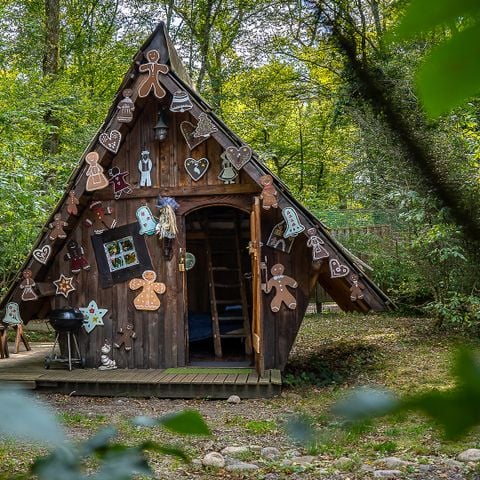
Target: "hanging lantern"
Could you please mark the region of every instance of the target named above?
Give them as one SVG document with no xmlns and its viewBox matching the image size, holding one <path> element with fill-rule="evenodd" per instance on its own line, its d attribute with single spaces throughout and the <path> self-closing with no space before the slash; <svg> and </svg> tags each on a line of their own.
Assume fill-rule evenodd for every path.
<svg viewBox="0 0 480 480">
<path fill-rule="evenodd" d="M 155 135 L 155 139 L 161 141 L 165 140 L 167 137 L 169 128 L 165 120 L 162 110 L 159 110 L 158 115 L 157 122 L 154 128 Z"/>
<path fill-rule="evenodd" d="M 170 109 L 173 112 L 184 112 L 189 110 L 193 108 L 193 106 L 191 102 L 188 94 L 184 91 L 176 91 L 173 95 L 171 104 Z"/>
</svg>

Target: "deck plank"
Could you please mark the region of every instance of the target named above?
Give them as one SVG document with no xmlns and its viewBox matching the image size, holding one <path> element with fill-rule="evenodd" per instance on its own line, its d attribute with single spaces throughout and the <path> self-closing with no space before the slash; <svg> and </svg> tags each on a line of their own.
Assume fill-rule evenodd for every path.
<svg viewBox="0 0 480 480">
<path fill-rule="evenodd" d="M 248 376 L 248 374 L 239 374 L 237 377 L 236 382 L 234 383 L 239 384 L 246 384 Z"/>
<path fill-rule="evenodd" d="M 215 376 L 211 375 L 212 379 L 207 383 L 221 384 L 223 384 L 226 378 L 227 378 L 227 374 L 218 374 Z M 204 382 L 206 383 L 208 382 Z"/>
<path fill-rule="evenodd" d="M 228 374 L 227 377 L 224 382 L 226 384 L 235 384 L 238 376 L 238 374 Z"/>
</svg>

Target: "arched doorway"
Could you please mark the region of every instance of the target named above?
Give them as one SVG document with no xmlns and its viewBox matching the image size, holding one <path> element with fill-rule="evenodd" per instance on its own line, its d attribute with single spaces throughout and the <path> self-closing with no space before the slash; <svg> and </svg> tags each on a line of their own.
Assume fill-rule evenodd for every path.
<svg viewBox="0 0 480 480">
<path fill-rule="evenodd" d="M 252 361 L 251 322 L 252 308 L 251 261 L 248 251 L 248 246 L 250 239 L 250 214 L 236 208 L 225 206 L 214 206 L 198 209 L 186 215 L 185 220 L 186 242 L 186 251 L 194 256 L 187 255 L 187 305 L 188 319 L 187 336 L 190 365 L 204 364 L 220 365 L 225 362 L 230 366 L 250 365 Z M 188 269 L 194 257 L 195 263 L 193 267 Z"/>
</svg>

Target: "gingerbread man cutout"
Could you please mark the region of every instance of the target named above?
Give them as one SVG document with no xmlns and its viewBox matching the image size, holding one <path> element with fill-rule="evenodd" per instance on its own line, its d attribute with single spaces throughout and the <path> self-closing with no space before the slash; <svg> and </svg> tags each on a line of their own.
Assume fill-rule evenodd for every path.
<svg viewBox="0 0 480 480">
<path fill-rule="evenodd" d="M 117 223 L 116 219 L 112 217 L 113 213 L 113 209 L 109 207 L 104 208 L 101 201 L 92 201 L 89 207 L 89 217 L 85 221 L 85 226 L 93 228 L 95 234 L 100 234 L 106 230 L 111 229 L 115 227 Z"/>
<path fill-rule="evenodd" d="M 115 166 L 108 170 L 110 178 L 110 183 L 113 187 L 114 197 L 117 201 L 123 194 L 130 194 L 132 191 L 130 184 L 124 179 L 130 174 L 126 171 L 122 173 L 119 168 Z"/>
<path fill-rule="evenodd" d="M 360 300 L 364 298 L 363 290 L 366 288 L 364 284 L 363 283 L 359 281 L 359 279 L 358 275 L 352 273 L 351 277 L 352 285 L 350 288 L 351 295 L 350 296 L 351 301 L 353 301 Z"/>
<path fill-rule="evenodd" d="M 87 180 L 85 188 L 88 192 L 102 189 L 108 186 L 109 182 L 103 172 L 103 167 L 98 164 L 99 158 L 98 153 L 94 151 L 87 154 L 85 158 L 86 163 L 89 165 L 86 172 Z"/>
<path fill-rule="evenodd" d="M 82 269 L 86 271 L 90 269 L 90 266 L 87 259 L 86 259 L 83 247 L 76 242 L 76 241 L 72 239 L 67 244 L 67 252 L 64 256 L 64 261 L 70 261 L 71 273 L 75 274 L 79 273 Z"/>
<path fill-rule="evenodd" d="M 131 89 L 125 89 L 121 92 L 124 98 L 118 103 L 117 108 L 117 121 L 121 123 L 128 123 L 132 121 L 133 117 L 133 113 L 135 109 L 134 103 L 131 99 L 133 92 Z"/>
<path fill-rule="evenodd" d="M 22 289 L 22 293 L 21 297 L 23 301 L 32 301 L 38 299 L 38 295 L 35 293 L 34 288 L 36 284 L 32 277 L 33 273 L 29 268 L 23 271 L 22 275 L 24 279 L 20 284 L 20 289 Z"/>
<path fill-rule="evenodd" d="M 126 351 L 130 351 L 134 345 L 132 340 L 136 338 L 136 334 L 133 330 L 133 324 L 129 323 L 125 326 L 125 330 L 122 326 L 117 333 L 117 340 L 114 344 L 115 348 L 121 348 L 122 345 L 124 345 Z"/>
<path fill-rule="evenodd" d="M 78 210 L 77 206 L 79 205 L 79 201 L 75 194 L 75 190 L 71 190 L 68 195 L 69 195 L 68 199 L 67 200 L 67 211 L 69 215 L 77 216 L 78 214 Z"/>
<path fill-rule="evenodd" d="M 139 66 L 139 71 L 142 73 L 146 73 L 143 83 L 140 85 L 138 93 L 139 97 L 146 97 L 153 88 L 154 95 L 161 100 L 166 94 L 166 92 L 160 83 L 158 77 L 159 73 L 167 74 L 169 70 L 168 66 L 163 64 L 158 63 L 160 56 L 159 52 L 156 50 L 150 50 L 144 55 L 148 62 Z"/>
<path fill-rule="evenodd" d="M 143 291 L 134 299 L 134 305 L 137 310 L 143 310 L 152 311 L 157 310 L 160 306 L 160 301 L 157 294 L 163 294 L 166 290 L 165 284 L 160 282 L 155 282 L 157 276 L 155 272 L 150 270 L 145 270 L 142 275 L 142 279 L 134 279 L 129 282 L 129 288 L 132 290 L 136 290 L 143 287 Z"/>
<path fill-rule="evenodd" d="M 260 184 L 264 187 L 260 195 L 260 199 L 262 200 L 262 207 L 268 211 L 271 207 L 276 208 L 278 207 L 277 192 L 273 184 L 273 177 L 270 175 L 264 175 L 259 178 Z"/>
<path fill-rule="evenodd" d="M 329 257 L 328 251 L 323 247 L 324 243 L 322 239 L 318 236 L 316 228 L 312 227 L 307 230 L 307 236 L 309 237 L 307 241 L 307 247 L 312 247 L 312 260 L 317 261 L 323 258 Z"/>
<path fill-rule="evenodd" d="M 54 214 L 54 220 L 48 225 L 51 230 L 49 237 L 50 240 L 54 241 L 58 238 L 63 239 L 67 237 L 67 235 L 64 230 L 64 227 L 68 227 L 68 223 L 62 220 L 62 217 L 60 213 Z"/>
<path fill-rule="evenodd" d="M 269 293 L 275 287 L 275 295 L 270 304 L 271 310 L 275 313 L 279 311 L 282 303 L 283 303 L 291 310 L 295 309 L 297 305 L 295 297 L 288 291 L 287 287 L 296 288 L 299 284 L 292 278 L 283 274 L 285 267 L 281 264 L 275 264 L 271 269 L 272 278 L 267 281 L 266 284 L 262 284 L 262 289 L 265 293 Z"/>
</svg>

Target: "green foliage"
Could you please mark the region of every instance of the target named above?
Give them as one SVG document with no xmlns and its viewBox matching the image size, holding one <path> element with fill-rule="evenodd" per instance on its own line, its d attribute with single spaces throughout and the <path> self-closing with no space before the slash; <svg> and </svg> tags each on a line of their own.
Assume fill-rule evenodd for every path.
<svg viewBox="0 0 480 480">
<path fill-rule="evenodd" d="M 47 442 L 55 447 L 50 453 L 35 460 L 31 467 L 31 472 L 41 480 L 80 480 L 90 478 L 105 480 L 128 480 L 141 475 L 152 478 L 153 472 L 148 463 L 145 453 L 149 451 L 176 457 L 184 461 L 190 460 L 182 449 L 166 444 L 160 444 L 146 439 L 136 446 L 129 446 L 113 442 L 119 431 L 113 426 L 105 427 L 92 437 L 75 445 L 69 443 L 53 414 L 44 406 L 19 392 L 0 390 L 0 400 L 5 416 L 0 425 L 0 433 L 15 440 L 22 441 L 31 441 L 43 444 Z M 140 426 L 161 426 L 174 433 L 184 435 L 210 435 L 210 430 L 198 412 L 191 410 L 186 410 L 155 419 L 148 417 L 137 417 L 136 424 Z M 85 463 L 91 459 L 95 459 L 98 465 L 97 471 L 93 474 L 83 474 Z"/>
<path fill-rule="evenodd" d="M 426 312 L 438 319 L 438 325 L 444 327 L 468 331 L 476 333 L 480 332 L 480 297 L 475 295 L 467 295 L 456 292 L 447 292 L 442 301 L 432 302 L 428 303 L 425 307 Z"/>
</svg>

